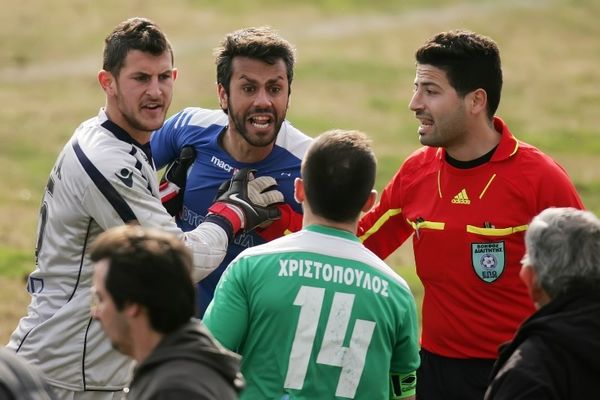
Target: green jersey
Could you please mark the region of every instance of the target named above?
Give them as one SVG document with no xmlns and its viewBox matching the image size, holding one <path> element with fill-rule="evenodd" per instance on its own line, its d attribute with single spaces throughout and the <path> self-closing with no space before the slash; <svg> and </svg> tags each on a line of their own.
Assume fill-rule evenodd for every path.
<svg viewBox="0 0 600 400">
<path fill-rule="evenodd" d="M 390 374 L 403 376 L 416 370 L 419 364 L 417 319 L 414 299 L 405 281 L 380 259 L 362 245 L 356 236 L 348 232 L 312 224 L 301 231 L 244 251 L 228 266 L 217 287 L 214 298 L 204 317 L 204 322 L 219 342 L 242 355 L 242 370 L 248 387 L 242 392 L 241 399 L 390 399 Z"/>
</svg>

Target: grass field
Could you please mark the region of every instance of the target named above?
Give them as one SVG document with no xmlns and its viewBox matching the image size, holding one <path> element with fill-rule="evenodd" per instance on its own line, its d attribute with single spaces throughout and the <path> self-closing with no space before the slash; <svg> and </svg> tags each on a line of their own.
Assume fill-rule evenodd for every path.
<svg viewBox="0 0 600 400">
<path fill-rule="evenodd" d="M 296 127 L 313 136 L 329 128 L 361 129 L 371 135 L 379 161 L 377 188 L 381 190 L 406 156 L 418 146 L 415 119 L 407 107 L 414 77 L 414 50 L 431 35 L 445 29 L 466 28 L 491 36 L 498 42 L 502 53 L 505 78 L 503 97 L 498 112 L 507 122 L 516 136 L 537 146 L 557 159 L 571 175 L 588 208 L 600 213 L 600 93 L 600 27 L 600 3 L 592 0 L 505 1 L 381 0 L 324 0 L 294 1 L 255 0 L 214 2 L 206 0 L 139 1 L 28 0 L 0 13 L 0 160 L 0 275 L 0 341 L 4 343 L 28 304 L 22 277 L 32 269 L 38 207 L 49 172 L 58 152 L 80 122 L 96 114 L 104 99 L 95 78 L 101 64 L 103 37 L 120 21 L 135 14 L 153 18 L 165 29 L 174 45 L 176 64 L 180 71 L 171 113 L 189 105 L 217 107 L 212 49 L 226 32 L 245 26 L 270 24 L 297 46 L 298 59 L 289 118 Z M 408 244 L 388 260 L 410 283 L 419 298 L 422 292 L 414 273 L 412 254 Z"/>
</svg>

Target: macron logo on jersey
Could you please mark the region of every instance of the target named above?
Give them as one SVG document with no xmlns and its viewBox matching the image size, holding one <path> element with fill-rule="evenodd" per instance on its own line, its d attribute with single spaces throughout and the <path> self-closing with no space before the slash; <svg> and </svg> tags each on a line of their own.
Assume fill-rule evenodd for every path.
<svg viewBox="0 0 600 400">
<path fill-rule="evenodd" d="M 467 194 L 466 189 L 463 188 L 459 193 L 455 195 L 451 202 L 454 204 L 466 204 L 466 205 L 470 204 L 470 200 Z"/>
<path fill-rule="evenodd" d="M 219 168 L 220 168 L 226 171 L 226 172 L 230 172 L 234 171 L 234 167 L 215 156 L 211 156 L 211 163 L 212 163 Z"/>
</svg>

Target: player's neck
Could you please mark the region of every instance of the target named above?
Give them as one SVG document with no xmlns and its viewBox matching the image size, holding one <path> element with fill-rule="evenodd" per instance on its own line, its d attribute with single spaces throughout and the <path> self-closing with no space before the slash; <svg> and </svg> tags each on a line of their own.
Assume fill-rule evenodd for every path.
<svg viewBox="0 0 600 400">
<path fill-rule="evenodd" d="M 486 154 L 496 147 L 500 141 L 502 135 L 494 129 L 493 125 L 483 124 L 478 124 L 477 126 L 469 128 L 463 140 L 462 140 L 454 146 L 448 146 L 445 151 L 454 159 L 460 161 L 471 161 L 479 158 Z"/>
<path fill-rule="evenodd" d="M 141 145 L 147 144 L 150 140 L 151 134 L 153 132 L 135 129 L 130 125 L 121 113 L 117 109 L 116 111 L 107 105 L 105 108 L 105 112 L 109 120 L 116 124 L 128 134 L 134 140 Z"/>
<path fill-rule="evenodd" d="M 337 229 L 349 232 L 356 235 L 358 221 L 348 222 L 339 222 L 330 220 L 317 215 L 315 215 L 304 207 L 303 223 L 303 227 L 311 225 L 320 225 Z"/>
</svg>

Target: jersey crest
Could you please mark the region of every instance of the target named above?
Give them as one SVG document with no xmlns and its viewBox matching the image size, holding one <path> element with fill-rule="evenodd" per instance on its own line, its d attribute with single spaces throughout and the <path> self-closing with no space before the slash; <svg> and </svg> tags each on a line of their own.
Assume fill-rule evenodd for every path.
<svg viewBox="0 0 600 400">
<path fill-rule="evenodd" d="M 503 241 L 498 242 L 476 243 L 471 243 L 472 266 L 477 276 L 486 283 L 492 283 L 500 277 L 504 271 L 505 263 L 505 245 Z"/>
</svg>

